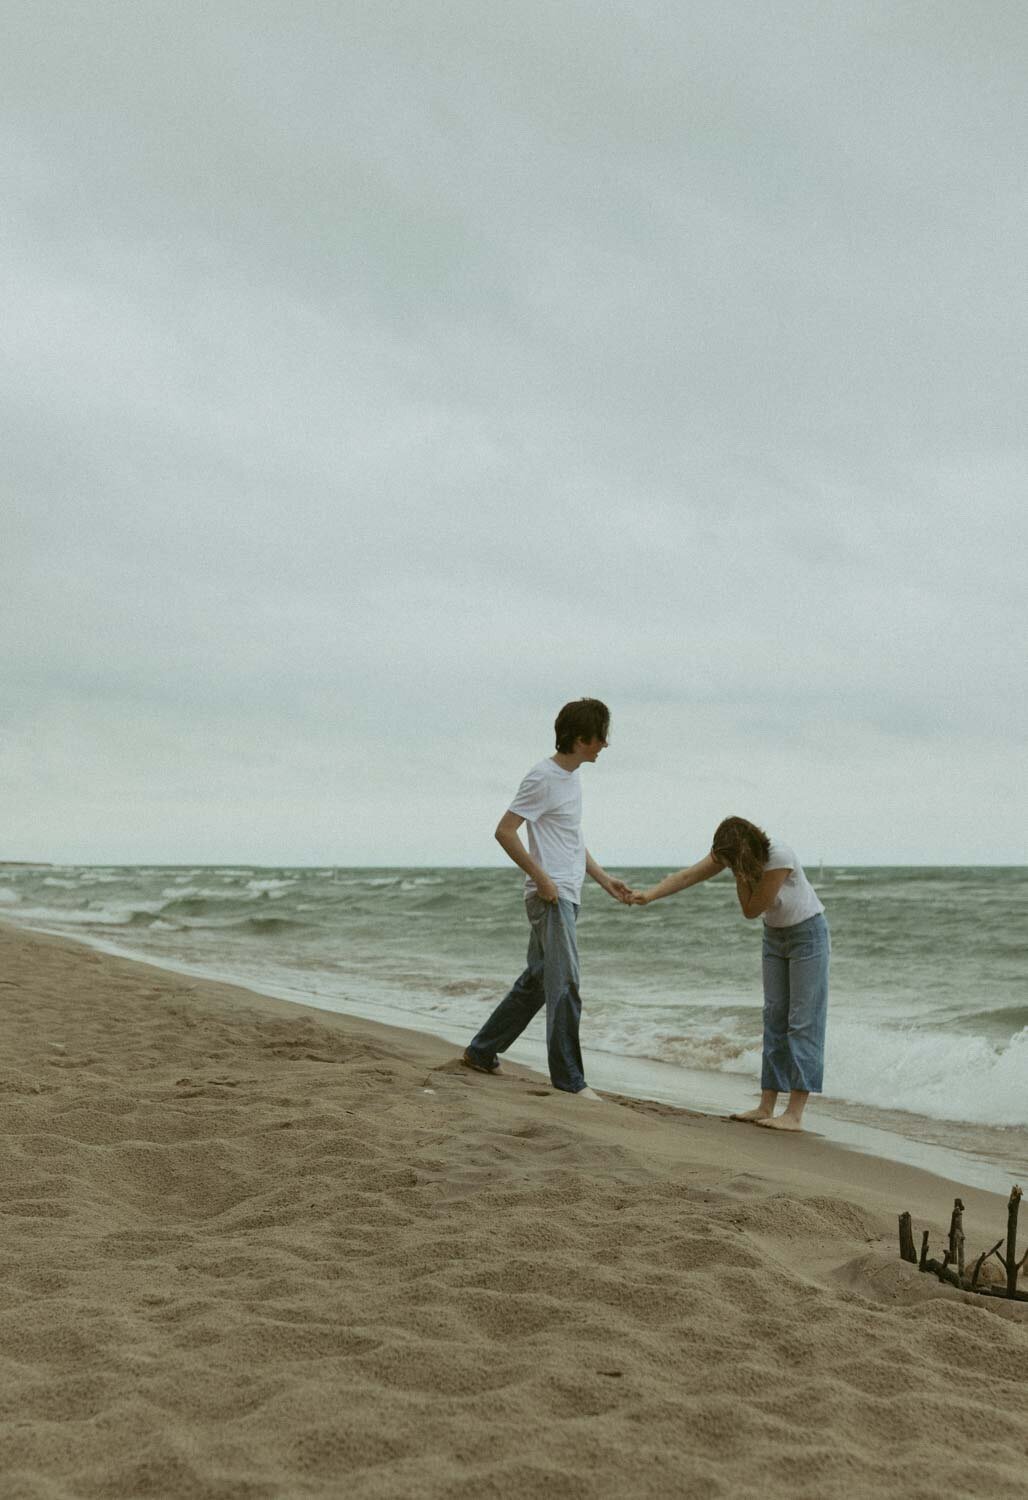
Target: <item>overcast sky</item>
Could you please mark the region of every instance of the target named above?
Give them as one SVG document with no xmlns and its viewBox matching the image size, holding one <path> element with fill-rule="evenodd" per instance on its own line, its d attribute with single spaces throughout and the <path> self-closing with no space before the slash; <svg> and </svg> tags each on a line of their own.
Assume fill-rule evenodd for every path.
<svg viewBox="0 0 1028 1500">
<path fill-rule="evenodd" d="M 1021 0 L 682 0 L 278 0 L 14 2 L 0 64 L 4 220 L 2 649 L 4 658 L 1 858 L 70 861 L 497 864 L 492 830 L 527 766 L 552 751 L 552 719 L 564 700 L 592 693 L 613 708 L 611 749 L 582 773 L 589 847 L 603 863 L 684 863 L 703 851 L 720 816 L 739 812 L 829 863 L 1025 863 L 1024 547 L 1028 498 L 1028 10 Z"/>
</svg>

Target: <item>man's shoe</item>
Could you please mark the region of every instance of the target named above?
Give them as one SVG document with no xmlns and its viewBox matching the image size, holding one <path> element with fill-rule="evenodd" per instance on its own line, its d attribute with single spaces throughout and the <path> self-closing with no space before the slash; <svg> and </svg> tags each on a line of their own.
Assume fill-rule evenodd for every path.
<svg viewBox="0 0 1028 1500">
<path fill-rule="evenodd" d="M 461 1062 L 470 1069 L 488 1074 L 496 1074 L 501 1071 L 499 1062 L 495 1060 L 491 1066 L 482 1062 L 466 1049 L 461 1058 Z"/>
</svg>

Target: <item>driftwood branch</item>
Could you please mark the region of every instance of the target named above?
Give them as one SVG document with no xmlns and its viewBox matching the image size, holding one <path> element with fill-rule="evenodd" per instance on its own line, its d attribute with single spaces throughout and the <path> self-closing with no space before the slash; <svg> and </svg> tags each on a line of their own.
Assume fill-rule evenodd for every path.
<svg viewBox="0 0 1028 1500">
<path fill-rule="evenodd" d="M 1015 1297 L 1018 1274 L 1023 1263 L 1016 1260 L 1016 1248 L 1017 1223 L 1022 1191 L 1020 1187 L 1015 1185 L 1011 1192 L 1008 1204 L 1008 1216 L 1006 1242 L 1006 1255 L 999 1253 L 998 1258 L 1007 1273 L 1007 1296 Z"/>
<path fill-rule="evenodd" d="M 970 1285 L 972 1290 L 977 1289 L 977 1283 L 983 1264 L 993 1255 L 998 1251 L 1003 1241 L 999 1240 L 989 1251 L 983 1251 L 975 1263 L 970 1280 Z"/>
<path fill-rule="evenodd" d="M 949 1233 L 949 1247 L 947 1253 L 947 1262 L 956 1264 L 958 1276 L 963 1277 L 964 1271 L 964 1237 L 962 1225 L 962 1219 L 964 1207 L 961 1198 L 955 1198 Z"/>
<path fill-rule="evenodd" d="M 982 1295 L 997 1296 L 1028 1302 L 1028 1292 L 1017 1290 L 1018 1275 L 1028 1262 L 1028 1249 L 1019 1261 L 1016 1255 L 1017 1225 L 1022 1189 L 1014 1185 L 1009 1199 L 1005 1242 L 1006 1254 L 1001 1249 L 1005 1241 L 1001 1238 L 989 1251 L 982 1251 L 975 1261 L 970 1276 L 965 1273 L 965 1238 L 963 1228 L 964 1205 L 961 1199 L 955 1199 L 951 1217 L 947 1247 L 941 1261 L 929 1256 L 929 1230 L 923 1230 L 919 1257 L 915 1249 L 911 1216 L 908 1212 L 899 1215 L 899 1238 L 901 1259 L 918 1264 L 919 1271 L 934 1274 L 941 1280 L 956 1287 Z M 979 1280 L 983 1266 L 994 1254 L 1006 1272 L 1005 1288 L 980 1286 Z"/>
<path fill-rule="evenodd" d="M 917 1264 L 918 1258 L 914 1243 L 912 1227 L 912 1220 L 910 1212 L 905 1212 L 899 1215 L 899 1235 L 900 1257 L 907 1262 Z"/>
</svg>

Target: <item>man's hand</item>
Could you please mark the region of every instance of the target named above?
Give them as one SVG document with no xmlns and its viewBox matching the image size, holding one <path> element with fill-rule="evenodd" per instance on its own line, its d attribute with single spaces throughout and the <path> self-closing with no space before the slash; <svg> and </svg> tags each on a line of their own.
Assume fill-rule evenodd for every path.
<svg viewBox="0 0 1028 1500">
<path fill-rule="evenodd" d="M 558 902 L 558 890 L 555 884 L 549 876 L 542 874 L 535 880 L 537 896 L 547 903 L 555 904 Z"/>
<path fill-rule="evenodd" d="M 605 887 L 609 894 L 623 904 L 629 905 L 633 904 L 634 892 L 626 883 L 616 878 L 610 877 Z"/>
<path fill-rule="evenodd" d="M 649 903 L 652 898 L 646 893 L 641 892 L 632 892 L 631 904 L 644 906 Z"/>
</svg>

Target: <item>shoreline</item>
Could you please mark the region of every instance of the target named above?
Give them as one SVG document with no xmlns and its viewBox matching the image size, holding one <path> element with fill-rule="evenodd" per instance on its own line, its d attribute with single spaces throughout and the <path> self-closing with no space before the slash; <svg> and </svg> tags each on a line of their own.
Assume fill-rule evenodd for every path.
<svg viewBox="0 0 1028 1500">
<path fill-rule="evenodd" d="M 290 1495 L 361 1500 L 551 1500 L 555 1487 L 572 1499 L 865 1500 L 886 1492 L 917 1500 L 942 1493 L 1019 1500 L 1028 1432 L 1028 1306 L 953 1290 L 898 1259 L 897 1214 L 908 1210 L 939 1251 L 958 1189 L 970 1256 L 1002 1231 L 1004 1199 L 806 1136 L 787 1137 L 616 1094 L 598 1105 L 560 1094 L 516 1064 L 494 1079 L 465 1070 L 446 1041 L 278 999 L 1 923 L 0 944 L 5 1050 L 0 1076 L 5 1142 L 0 1218 L 1 1469 L 18 1499 L 276 1500 Z"/>
<path fill-rule="evenodd" d="M 977 1190 L 1007 1197 L 1017 1170 L 955 1146 L 946 1148 L 853 1118 L 845 1100 L 827 1102 L 822 1108 L 816 1098 L 809 1109 L 805 1138 L 818 1138 L 838 1149 L 887 1164 L 909 1166 L 947 1182 L 960 1191 Z M 697 1071 L 647 1058 L 607 1052 L 582 1044 L 588 1072 L 597 1089 L 721 1119 L 731 1111 L 748 1107 L 759 1095 L 759 1087 L 741 1075 Z M 317 996 L 266 983 L 238 973 L 175 961 L 162 956 L 159 961 L 100 938 L 22 925 L 3 912 L 0 925 L 166 972 L 214 984 L 225 985 L 321 1015 L 345 1017 L 463 1049 L 465 1032 L 440 1021 L 432 1031 L 411 1025 L 405 1012 L 380 1005 L 342 1009 L 338 1004 L 321 1003 Z M 548 1088 L 545 1047 L 530 1031 L 506 1054 L 507 1062 L 533 1071 Z"/>
<path fill-rule="evenodd" d="M 835 1141 L 813 1128 L 786 1138 L 728 1121 L 724 1115 L 654 1096 L 642 1096 L 599 1084 L 604 1093 L 620 1103 L 645 1110 L 651 1105 L 658 1114 L 731 1127 L 732 1135 L 744 1135 L 748 1150 L 762 1153 L 758 1159 L 772 1167 L 780 1153 L 801 1145 L 806 1153 L 803 1159 L 783 1159 L 783 1169 L 830 1175 L 836 1182 L 861 1188 L 870 1187 L 887 1167 L 890 1180 L 913 1192 L 922 1203 L 936 1202 L 938 1195 L 972 1197 L 996 1211 L 1005 1209 L 1009 1188 L 996 1190 L 963 1181 L 945 1173 Z M 338 1023 L 344 1032 L 351 1026 L 363 1029 L 407 1058 L 424 1057 L 434 1067 L 459 1064 L 459 1044 L 439 1035 L 372 1016 L 320 1006 L 252 987 L 235 977 L 215 977 L 192 966 L 161 964 L 116 950 L 115 946 L 26 927 L 0 919 L 0 928 L 65 949 L 98 953 L 116 963 L 152 972 L 158 977 L 193 980 L 188 992 L 215 995 L 217 1002 L 288 1020 L 298 1013 L 311 1021 Z M 503 1070 L 519 1080 L 529 1080 L 548 1094 L 557 1095 L 543 1069 L 508 1055 Z M 657 1070 L 668 1065 L 652 1063 Z"/>
</svg>

